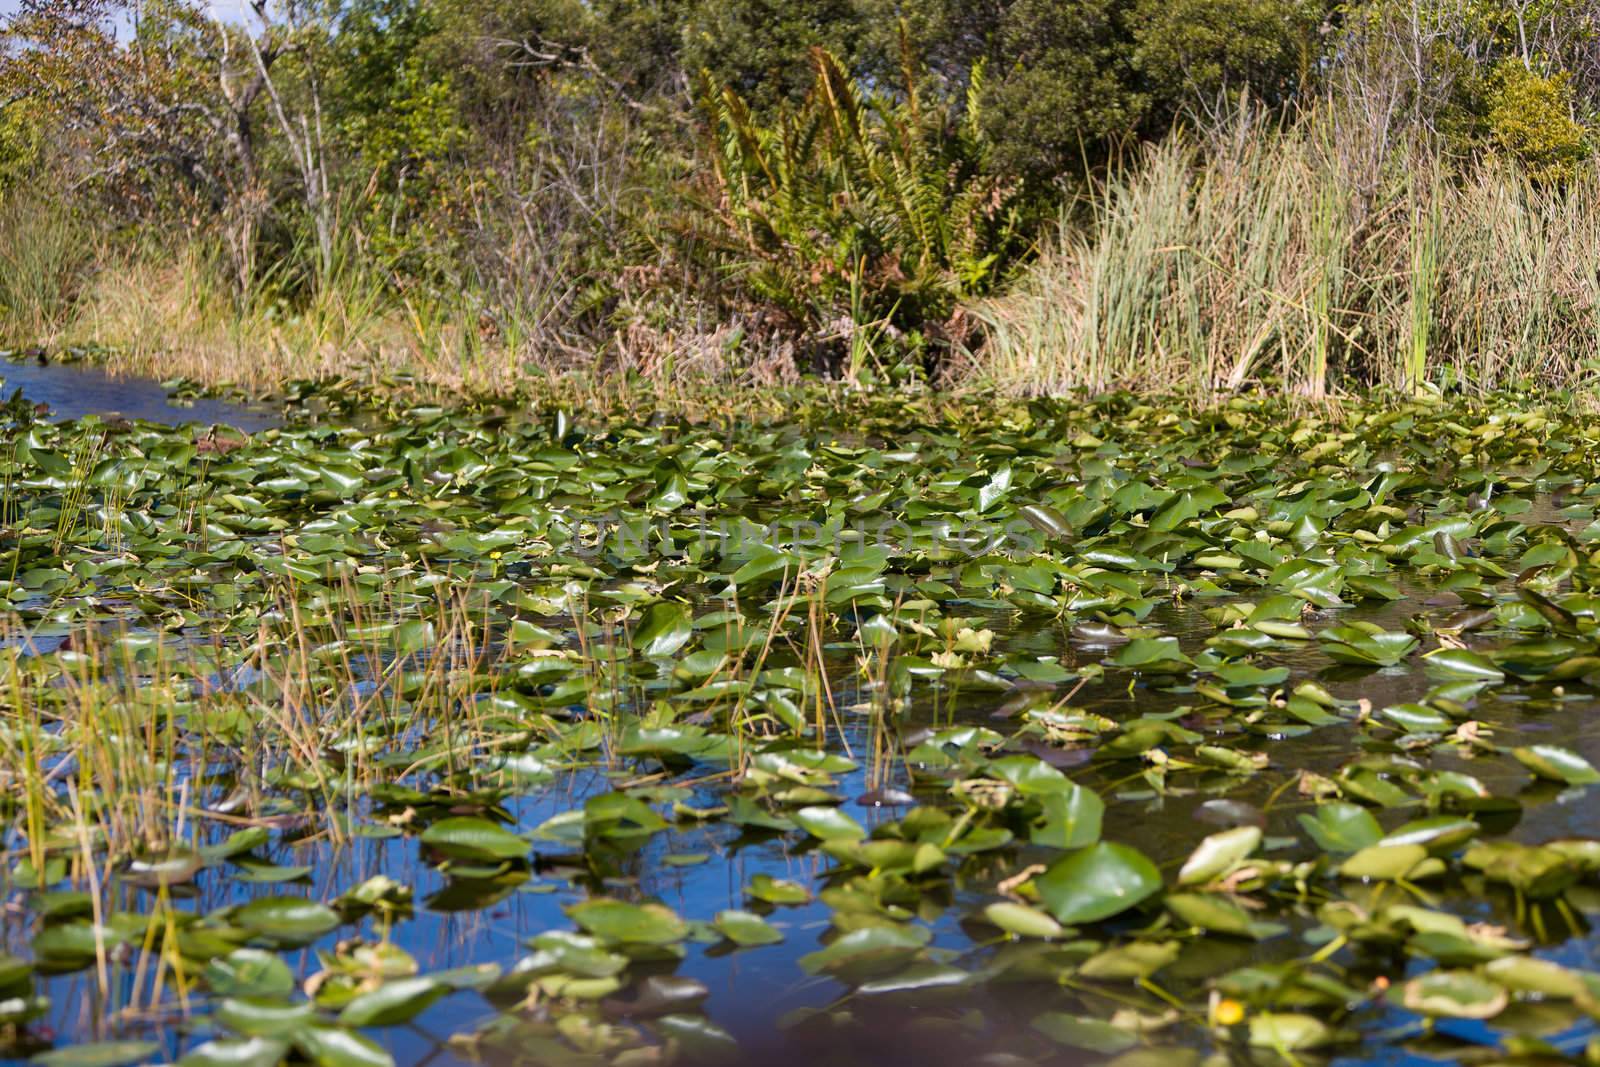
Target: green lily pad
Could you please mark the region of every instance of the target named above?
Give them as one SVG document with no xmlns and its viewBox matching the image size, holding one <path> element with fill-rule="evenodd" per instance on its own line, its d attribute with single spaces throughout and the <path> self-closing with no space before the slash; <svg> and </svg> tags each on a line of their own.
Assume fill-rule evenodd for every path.
<svg viewBox="0 0 1600 1067">
<path fill-rule="evenodd" d="M 660 904 L 650 903 L 640 905 L 617 900 L 601 898 L 583 902 L 567 909 L 569 915 L 588 933 L 611 942 L 663 945 L 683 940 L 689 933 L 689 927 L 669 909 Z"/>
<path fill-rule="evenodd" d="M 151 1062 L 160 1054 L 160 1044 L 146 1041 L 107 1041 L 69 1046 L 36 1054 L 28 1061 L 38 1067 L 124 1067 Z"/>
<path fill-rule="evenodd" d="M 1034 881 L 1038 894 L 1056 920 L 1064 925 L 1074 925 L 1109 918 L 1130 909 L 1161 890 L 1162 880 L 1158 870 L 1143 854 L 1129 846 L 1102 842 L 1057 861 Z"/>
</svg>

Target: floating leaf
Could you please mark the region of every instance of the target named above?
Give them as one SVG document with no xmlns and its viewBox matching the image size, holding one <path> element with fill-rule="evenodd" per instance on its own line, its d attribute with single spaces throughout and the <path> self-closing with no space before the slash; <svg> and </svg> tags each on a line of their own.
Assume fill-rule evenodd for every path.
<svg viewBox="0 0 1600 1067">
<path fill-rule="evenodd" d="M 1162 882 L 1159 872 L 1143 854 L 1130 846 L 1103 842 L 1060 859 L 1034 881 L 1039 895 L 1058 922 L 1068 925 L 1097 921 L 1117 915 L 1160 891 Z"/>
<path fill-rule="evenodd" d="M 1600 781 L 1600 773 L 1585 758 L 1570 750 L 1556 745 L 1536 745 L 1511 749 L 1513 757 L 1539 777 L 1574 785 L 1589 785 Z"/>
<path fill-rule="evenodd" d="M 1263 836 L 1261 830 L 1254 826 L 1242 826 L 1210 835 L 1192 852 L 1178 874 L 1178 884 L 1184 886 L 1201 885 L 1211 881 L 1230 870 L 1258 848 Z"/>
<path fill-rule="evenodd" d="M 1330 801 L 1318 805 L 1314 812 L 1299 815 L 1299 823 L 1320 849 L 1330 853 L 1351 853 L 1377 843 L 1383 836 L 1382 828 L 1369 811 L 1359 805 L 1343 801 Z"/>
<path fill-rule="evenodd" d="M 837 807 L 813 806 L 796 810 L 791 816 L 794 822 L 811 835 L 824 841 L 857 840 L 866 837 L 866 830 L 852 818 Z"/>
<path fill-rule="evenodd" d="M 660 602 L 649 607 L 641 618 L 632 635 L 633 646 L 642 656 L 651 657 L 669 656 L 679 651 L 689 640 L 693 633 L 692 621 L 687 608 L 683 605 L 666 602 Z"/>
<path fill-rule="evenodd" d="M 1059 1012 L 1049 1012 L 1035 1017 L 1030 1023 L 1032 1027 L 1058 1043 L 1096 1053 L 1109 1054 L 1122 1051 L 1137 1045 L 1137 1036 L 1106 1021 Z"/>
<path fill-rule="evenodd" d="M 1250 1016 L 1248 1021 L 1249 1045 L 1284 1052 L 1307 1051 L 1323 1048 L 1336 1042 L 1337 1036 L 1333 1030 L 1314 1016 L 1298 1013 L 1262 1012 Z"/>
<path fill-rule="evenodd" d="M 1450 970 L 1435 970 L 1414 978 L 1404 985 L 1402 999 L 1405 1007 L 1420 1014 L 1465 1019 L 1487 1019 L 1496 1016 L 1508 1005 L 1508 994 L 1504 987 L 1470 971 Z"/>
<path fill-rule="evenodd" d="M 689 927 L 669 909 L 659 903 L 636 904 L 610 899 L 600 898 L 583 902 L 567 909 L 569 915 L 586 931 L 607 941 L 660 945 L 673 943 L 688 937 Z"/>
<path fill-rule="evenodd" d="M 160 1053 L 160 1044 L 146 1041 L 108 1041 L 73 1045 L 36 1054 L 29 1062 L 40 1067 L 125 1067 L 150 1062 Z"/>
<path fill-rule="evenodd" d="M 341 922 L 339 915 L 325 905 L 304 898 L 292 897 L 264 897 L 252 901 L 237 909 L 233 915 L 233 921 L 253 933 L 287 943 L 297 943 L 312 940 L 336 928 Z"/>
<path fill-rule="evenodd" d="M 338 1020 L 341 1025 L 353 1027 L 389 1026 L 409 1021 L 448 991 L 446 987 L 428 977 L 415 977 L 386 982 L 376 989 L 356 996 L 340 1012 Z"/>
<path fill-rule="evenodd" d="M 891 926 L 870 926 L 845 933 L 820 950 L 801 957 L 800 965 L 807 974 L 831 974 L 847 980 L 860 980 L 894 970 L 921 950 L 932 937 L 928 930 L 920 926 L 895 925 Z"/>
<path fill-rule="evenodd" d="M 330 1027 L 308 1027 L 296 1032 L 293 1040 L 309 1058 L 320 1067 L 394 1067 L 394 1061 L 387 1051 L 368 1038 L 346 1030 Z"/>
<path fill-rule="evenodd" d="M 272 997 L 288 995 L 296 988 L 294 978 L 288 967 L 277 954 L 258 949 L 245 947 L 234 950 L 223 957 L 212 960 L 207 964 L 203 973 L 208 986 L 214 994 L 225 997 Z"/>
<path fill-rule="evenodd" d="M 207 1042 L 191 1050 L 178 1060 L 178 1067 L 277 1067 L 289 1050 L 287 1041 L 266 1037 L 253 1037 L 240 1039 L 218 1039 Z"/>
<path fill-rule="evenodd" d="M 420 837 L 422 844 L 453 858 L 478 862 L 492 862 L 523 859 L 531 848 L 525 839 L 484 818 L 473 816 L 456 816 L 443 819 L 429 826 Z"/>
<path fill-rule="evenodd" d="M 714 926 L 727 939 L 741 946 L 751 946 L 777 943 L 783 940 L 783 934 L 754 913 L 737 910 L 725 910 L 718 913 L 714 921 Z"/>
<path fill-rule="evenodd" d="M 984 908 L 984 917 L 992 924 L 1010 933 L 1029 938 L 1054 938 L 1062 935 L 1065 929 L 1047 914 L 1022 904 L 1011 902 L 995 902 Z"/>
</svg>

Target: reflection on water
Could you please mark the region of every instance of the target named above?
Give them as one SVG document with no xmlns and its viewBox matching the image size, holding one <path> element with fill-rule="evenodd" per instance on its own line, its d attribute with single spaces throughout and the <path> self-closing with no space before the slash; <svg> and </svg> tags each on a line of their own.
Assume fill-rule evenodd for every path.
<svg viewBox="0 0 1600 1067">
<path fill-rule="evenodd" d="M 0 378 L 5 396 L 19 389 L 26 401 L 49 406 L 48 418 L 58 421 L 80 418 L 89 415 L 141 419 L 172 425 L 191 423 L 228 426 L 244 432 L 254 432 L 281 424 L 281 419 L 272 412 L 212 398 L 200 398 L 175 403 L 161 383 L 150 379 L 116 377 L 96 366 L 81 362 L 63 363 L 28 359 L 0 362 Z"/>
<path fill-rule="evenodd" d="M 626 899 L 656 898 L 687 917 L 708 918 L 721 909 L 751 907 L 743 889 L 758 872 L 805 883 L 815 895 L 809 905 L 776 908 L 768 916 L 786 940 L 751 951 L 691 943 L 682 962 L 653 965 L 657 973 L 693 979 L 705 986 L 704 1013 L 740 1041 L 740 1062 L 853 1064 L 1084 1063 L 1094 1057 L 1050 1045 L 1027 1025 L 1038 1012 L 1063 1010 L 1107 1016 L 1118 1008 L 1116 998 L 1040 984 L 988 983 L 840 1001 L 847 990 L 829 979 L 806 978 L 797 961 L 820 946 L 834 912 L 814 897 L 833 883 L 833 862 L 807 843 L 717 822 L 677 825 L 631 849 L 592 846 L 588 856 L 562 855 L 557 845 L 536 846 L 534 877 L 522 887 L 484 899 L 441 875 L 411 838 L 358 839 L 337 848 L 323 839 L 275 845 L 261 857 L 282 865 L 310 865 L 313 871 L 295 891 L 324 901 L 378 873 L 415 888 L 416 917 L 395 925 L 393 939 L 416 957 L 424 974 L 488 961 L 508 966 L 527 953 L 526 940 L 547 930 L 572 928 L 563 908 L 599 891 Z M 1144 780 L 1141 760 L 1090 761 L 1071 773 L 1107 798 L 1107 837 L 1138 846 L 1170 872 L 1202 837 L 1235 820 L 1260 821 L 1286 857 L 1304 858 L 1305 844 L 1295 842 L 1295 818 L 1313 804 L 1291 788 L 1301 769 L 1331 773 L 1371 737 L 1337 726 L 1261 739 L 1272 765 L 1262 774 L 1157 792 Z M 174 1057 L 209 1036 L 203 1016 L 180 1025 L 171 993 L 154 1009 L 147 976 L 133 957 L 113 966 L 115 980 L 102 998 L 92 969 L 48 980 L 52 1030 L 80 1041 L 92 1035 L 153 1037 Z M 992 897 L 989 885 L 1040 857 L 1022 846 L 972 857 L 949 898 L 931 897 L 916 905 L 945 961 L 979 975 L 996 954 L 1015 950 L 964 920 Z M 1596 707 L 1593 697 L 1560 699 L 1508 684 L 1494 689 L 1471 710 L 1505 745 L 1530 740 L 1568 745 L 1600 762 L 1600 738 L 1587 728 Z M 1498 795 L 1518 795 L 1524 804 L 1519 840 L 1600 835 L 1600 812 L 1495 761 L 1468 768 L 1460 757 L 1439 753 L 1435 765 L 1471 769 Z M 409 1025 L 372 1031 L 404 1067 L 472 1062 L 447 1040 L 501 1014 L 476 993 L 457 993 L 434 1005 Z M 1300 935 L 1317 924 L 1309 910 L 1287 910 L 1293 934 L 1258 944 L 1212 937 L 1190 943 L 1162 979 L 1180 997 L 1202 996 L 1207 980 L 1233 967 L 1304 955 Z M 1376 708 L 1416 699 L 1432 684 L 1423 669 L 1355 670 L 1336 667 L 1312 647 L 1280 659 L 1294 670 L 1290 684 L 1313 677 L 1342 699 L 1367 699 Z M 1119 720 L 1187 712 L 1187 694 L 1128 685 L 1126 675 L 1086 688 L 1073 703 Z M 947 690 L 909 712 L 900 730 L 960 722 L 1002 729 L 1006 692 Z M 518 826 L 534 827 L 614 785 L 599 769 L 568 774 L 536 794 L 504 801 Z M 1104 650 L 1077 647 L 1069 631 L 1053 620 L 1010 612 L 989 620 L 1009 640 L 1074 661 L 1098 661 Z M 204 871 L 175 906 L 199 914 L 285 889 L 241 881 L 234 867 Z M 1352 617 L 1400 629 L 1414 613 L 1428 614 L 1425 591 L 1413 589 L 1407 601 L 1321 611 L 1312 629 Z M 1194 652 L 1214 629 L 1193 603 L 1162 608 L 1156 623 Z M 1512 900 L 1445 895 L 1437 904 L 1479 921 L 1518 928 Z M 1550 946 L 1549 957 L 1580 968 L 1600 964 L 1600 938 L 1588 933 Z M 1374 1046 L 1371 1057 L 1343 1057 L 1345 1064 L 1426 1062 L 1402 1048 Z M 31 931 L 8 912 L 0 950 L 26 954 Z M 864 768 L 840 779 L 839 792 L 856 798 L 875 785 Z M 863 716 L 841 737 L 859 756 L 871 741 Z M 868 827 L 903 812 L 851 804 L 849 810 Z M 302 981 L 320 968 L 312 948 L 287 957 Z M 1563 1040 L 1587 1039 L 1592 1023 L 1556 1019 Z M 153 902 L 145 890 L 121 886 L 130 910 L 148 910 Z M 717 786 L 692 784 L 694 807 L 721 802 Z M 1434 1040 L 1474 1043 L 1473 1027 L 1454 1025 Z M 831 664 L 838 679 L 852 678 L 850 658 L 842 654 Z M 1377 813 L 1389 828 L 1416 814 L 1403 810 Z M 1363 1025 L 1381 1028 L 1396 1021 L 1376 1007 Z M 862 695 L 843 684 L 836 695 L 845 707 Z M 326 950 L 351 931 L 346 927 L 312 947 Z M 207 840 L 220 840 L 233 826 L 205 826 Z M 708 859 L 684 867 L 666 861 L 698 853 Z M 361 932 L 374 940 L 382 933 L 369 918 Z M 890 784 L 910 786 L 901 766 Z M 1237 720 L 1223 720 L 1216 730 L 1239 730 Z M 814 1013 L 844 1003 L 848 1012 Z"/>
<path fill-rule="evenodd" d="M 815 898 L 836 883 L 835 864 L 808 842 L 716 822 L 677 824 L 630 850 L 593 844 L 583 857 L 541 843 L 528 883 L 487 897 L 442 875 L 412 838 L 358 838 L 337 847 L 324 838 L 276 843 L 256 858 L 312 870 L 292 891 L 325 901 L 380 873 L 415 889 L 416 913 L 391 933 L 428 974 L 484 962 L 509 966 L 526 953 L 526 940 L 547 930 L 572 928 L 563 908 L 600 891 L 625 899 L 657 898 L 681 915 L 703 920 L 724 909 L 752 907 L 743 890 L 757 873 L 802 882 L 813 892 L 812 903 L 769 910 L 785 941 L 751 951 L 693 942 L 682 961 L 653 967 L 703 984 L 705 1015 L 739 1039 L 742 1062 L 778 1065 L 1080 1063 L 1086 1054 L 1054 1047 L 1028 1026 L 1040 1011 L 1070 1011 L 1107 1017 L 1120 1006 L 1112 993 L 991 982 L 841 1000 L 845 986 L 804 976 L 798 960 L 819 947 L 836 911 Z M 1070 773 L 1105 797 L 1107 837 L 1140 848 L 1170 873 L 1206 834 L 1239 821 L 1259 822 L 1281 856 L 1307 858 L 1295 819 L 1314 804 L 1292 788 L 1301 770 L 1331 774 L 1361 746 L 1376 749 L 1388 743 L 1344 726 L 1285 729 L 1253 739 L 1271 765 L 1248 778 L 1218 772 L 1157 790 L 1143 760 L 1083 760 Z M 111 961 L 104 991 L 93 969 L 51 977 L 44 985 L 54 1004 L 42 1037 L 151 1037 L 171 1060 L 210 1036 L 202 1005 L 187 1019 L 170 988 L 157 993 L 136 952 Z M 211 401 L 174 409 L 154 383 L 117 382 L 90 368 L 22 365 L 0 368 L 31 399 L 53 404 L 59 417 L 114 411 L 164 421 L 220 421 L 247 431 L 270 423 L 265 414 Z M 1020 845 L 968 858 L 949 895 L 927 895 L 913 906 L 932 932 L 939 959 L 981 977 L 994 958 L 1021 948 L 966 920 L 993 897 L 991 886 L 1046 854 Z M 1566 745 L 1600 764 L 1600 739 L 1589 726 L 1597 704 L 1591 694 L 1554 695 L 1546 688 L 1508 684 L 1490 689 L 1470 710 L 1503 745 L 1536 742 Z M 1425 756 L 1440 768 L 1470 769 L 1495 793 L 1524 801 L 1516 836 L 1525 841 L 1600 834 L 1600 812 L 1498 760 L 1474 765 L 1456 753 Z M 1180 998 L 1200 1000 L 1208 980 L 1234 967 L 1304 955 L 1303 935 L 1318 923 L 1309 909 L 1288 909 L 1289 935 L 1258 944 L 1215 937 L 1192 941 L 1161 977 Z M 403 1067 L 469 1062 L 448 1040 L 502 1014 L 476 993 L 455 993 L 407 1024 L 372 1032 Z M 1374 671 L 1339 668 L 1311 644 L 1263 659 L 1291 668 L 1290 686 L 1313 677 L 1340 698 L 1382 707 L 1417 700 L 1433 682 L 1420 665 Z M 1248 728 L 1237 715 L 1209 721 L 1190 712 L 1202 699 L 1183 689 L 1155 689 L 1115 673 L 1077 693 L 1075 706 L 1119 720 L 1170 714 L 1192 729 L 1226 738 Z M 1001 644 L 1076 666 L 1101 661 L 1106 649 L 1084 646 L 1058 619 L 974 603 Z M 1015 694 L 959 685 L 939 686 L 896 725 L 904 736 L 930 726 L 964 723 L 1005 731 Z M 518 827 L 533 828 L 616 785 L 601 769 L 585 769 L 505 804 Z M 204 870 L 191 885 L 173 890 L 175 908 L 197 914 L 285 891 L 281 885 L 245 881 L 238 865 Z M 1304 620 L 1311 630 L 1359 618 L 1399 631 L 1417 614 L 1443 617 L 1455 608 L 1429 605 L 1429 590 L 1413 587 L 1402 601 L 1318 610 Z M 854 798 L 877 786 L 913 787 L 902 764 L 891 761 L 887 783 L 869 776 L 872 724 L 856 715 L 839 736 L 863 765 L 838 783 L 841 795 Z M 1148 622 L 1193 655 L 1216 628 L 1202 611 L 1225 600 L 1173 602 L 1155 610 Z M 1477 921 L 1517 927 L 1512 901 L 1495 895 L 1471 898 L 1458 893 L 1437 903 Z M 1600 960 L 1600 938 L 1583 931 L 1547 949 L 1550 958 L 1587 969 Z M 860 702 L 852 649 L 836 647 L 828 665 L 842 709 Z M 28 956 L 33 932 L 21 908 L 0 915 L 0 951 Z M 315 952 L 353 935 L 348 926 L 287 958 L 302 982 L 320 968 Z M 682 773 L 692 808 L 709 808 L 726 798 L 698 769 Z M 1374 1047 L 1368 1057 L 1343 1057 L 1341 1064 L 1423 1062 L 1405 1047 Z M 111 906 L 149 912 L 154 902 L 146 890 L 118 883 Z M 904 812 L 856 804 L 848 810 L 868 827 Z M 1490 1040 L 1468 1024 L 1441 1028 L 1445 1040 L 1471 1043 Z M 1556 1018 L 1561 1041 L 1586 1039 L 1593 1024 Z M 224 839 L 236 823 L 204 823 L 201 844 Z M 1388 828 L 1412 818 L 1415 809 L 1378 812 Z M 1394 1021 L 1376 1007 L 1362 1025 L 1380 1028 Z M 362 822 L 383 825 L 404 812 L 377 811 Z M 249 685 L 252 679 L 212 677 L 207 686 Z M 375 940 L 385 933 L 369 918 L 359 932 Z M 921 782 L 924 797 L 937 796 L 939 782 Z M 37 633 L 32 647 L 45 650 L 52 634 Z M 668 861 L 702 854 L 705 861 L 684 866 Z M 1528 521 L 1556 521 L 1549 510 Z M 792 665 L 778 652 L 772 667 Z"/>
</svg>

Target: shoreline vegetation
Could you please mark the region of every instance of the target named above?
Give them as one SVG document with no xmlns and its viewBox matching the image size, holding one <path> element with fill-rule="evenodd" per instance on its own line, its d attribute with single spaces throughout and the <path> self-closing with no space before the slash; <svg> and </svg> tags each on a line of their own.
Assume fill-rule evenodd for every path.
<svg viewBox="0 0 1600 1067">
<path fill-rule="evenodd" d="M 0 26 L 0 348 L 92 351 L 116 372 L 264 392 L 299 379 L 352 380 L 369 389 L 503 395 L 581 388 L 595 395 L 749 392 L 816 379 L 865 389 L 923 385 L 1020 397 L 1127 389 L 1210 399 L 1253 389 L 1317 399 L 1381 386 L 1401 391 L 1592 390 L 1600 328 L 1600 170 L 1591 156 L 1596 22 L 1584 6 L 1429 8 L 1423 22 L 1381 2 L 1333 8 L 1274 0 L 1196 0 L 1164 15 L 1151 3 L 999 4 L 986 16 L 954 3 L 840 3 L 784 22 L 758 6 L 500 5 L 368 0 L 336 5 L 255 4 L 241 21 L 216 21 L 202 5 L 28 2 Z"/>
</svg>

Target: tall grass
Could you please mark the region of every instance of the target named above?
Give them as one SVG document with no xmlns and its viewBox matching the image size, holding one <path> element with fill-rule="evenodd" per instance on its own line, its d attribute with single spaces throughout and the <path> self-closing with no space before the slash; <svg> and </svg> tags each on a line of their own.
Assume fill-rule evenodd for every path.
<svg viewBox="0 0 1600 1067">
<path fill-rule="evenodd" d="M 52 325 L 70 309 L 77 289 L 95 260 L 95 244 L 83 240 L 82 227 L 75 225 L 67 210 L 59 204 L 30 197 L 15 197 L 0 201 L 0 338 L 13 345 L 29 345 L 51 332 Z"/>
<path fill-rule="evenodd" d="M 1167 140 L 1091 192 L 1085 213 L 1064 222 L 1054 243 L 1009 294 L 973 307 L 987 332 L 976 358 L 979 381 L 1017 395 L 1124 386 L 1209 394 L 1262 380 L 1307 396 L 1377 384 L 1413 390 L 1427 384 L 1486 390 L 1518 384 L 1577 389 L 1593 383 L 1600 330 L 1600 168 L 1590 167 L 1563 187 L 1534 185 L 1513 163 L 1487 160 L 1455 173 L 1435 151 L 1419 146 L 1394 156 L 1382 174 L 1354 174 L 1329 129 L 1313 119 L 1277 132 L 1251 127 L 1202 151 L 1178 137 Z"/>
</svg>

